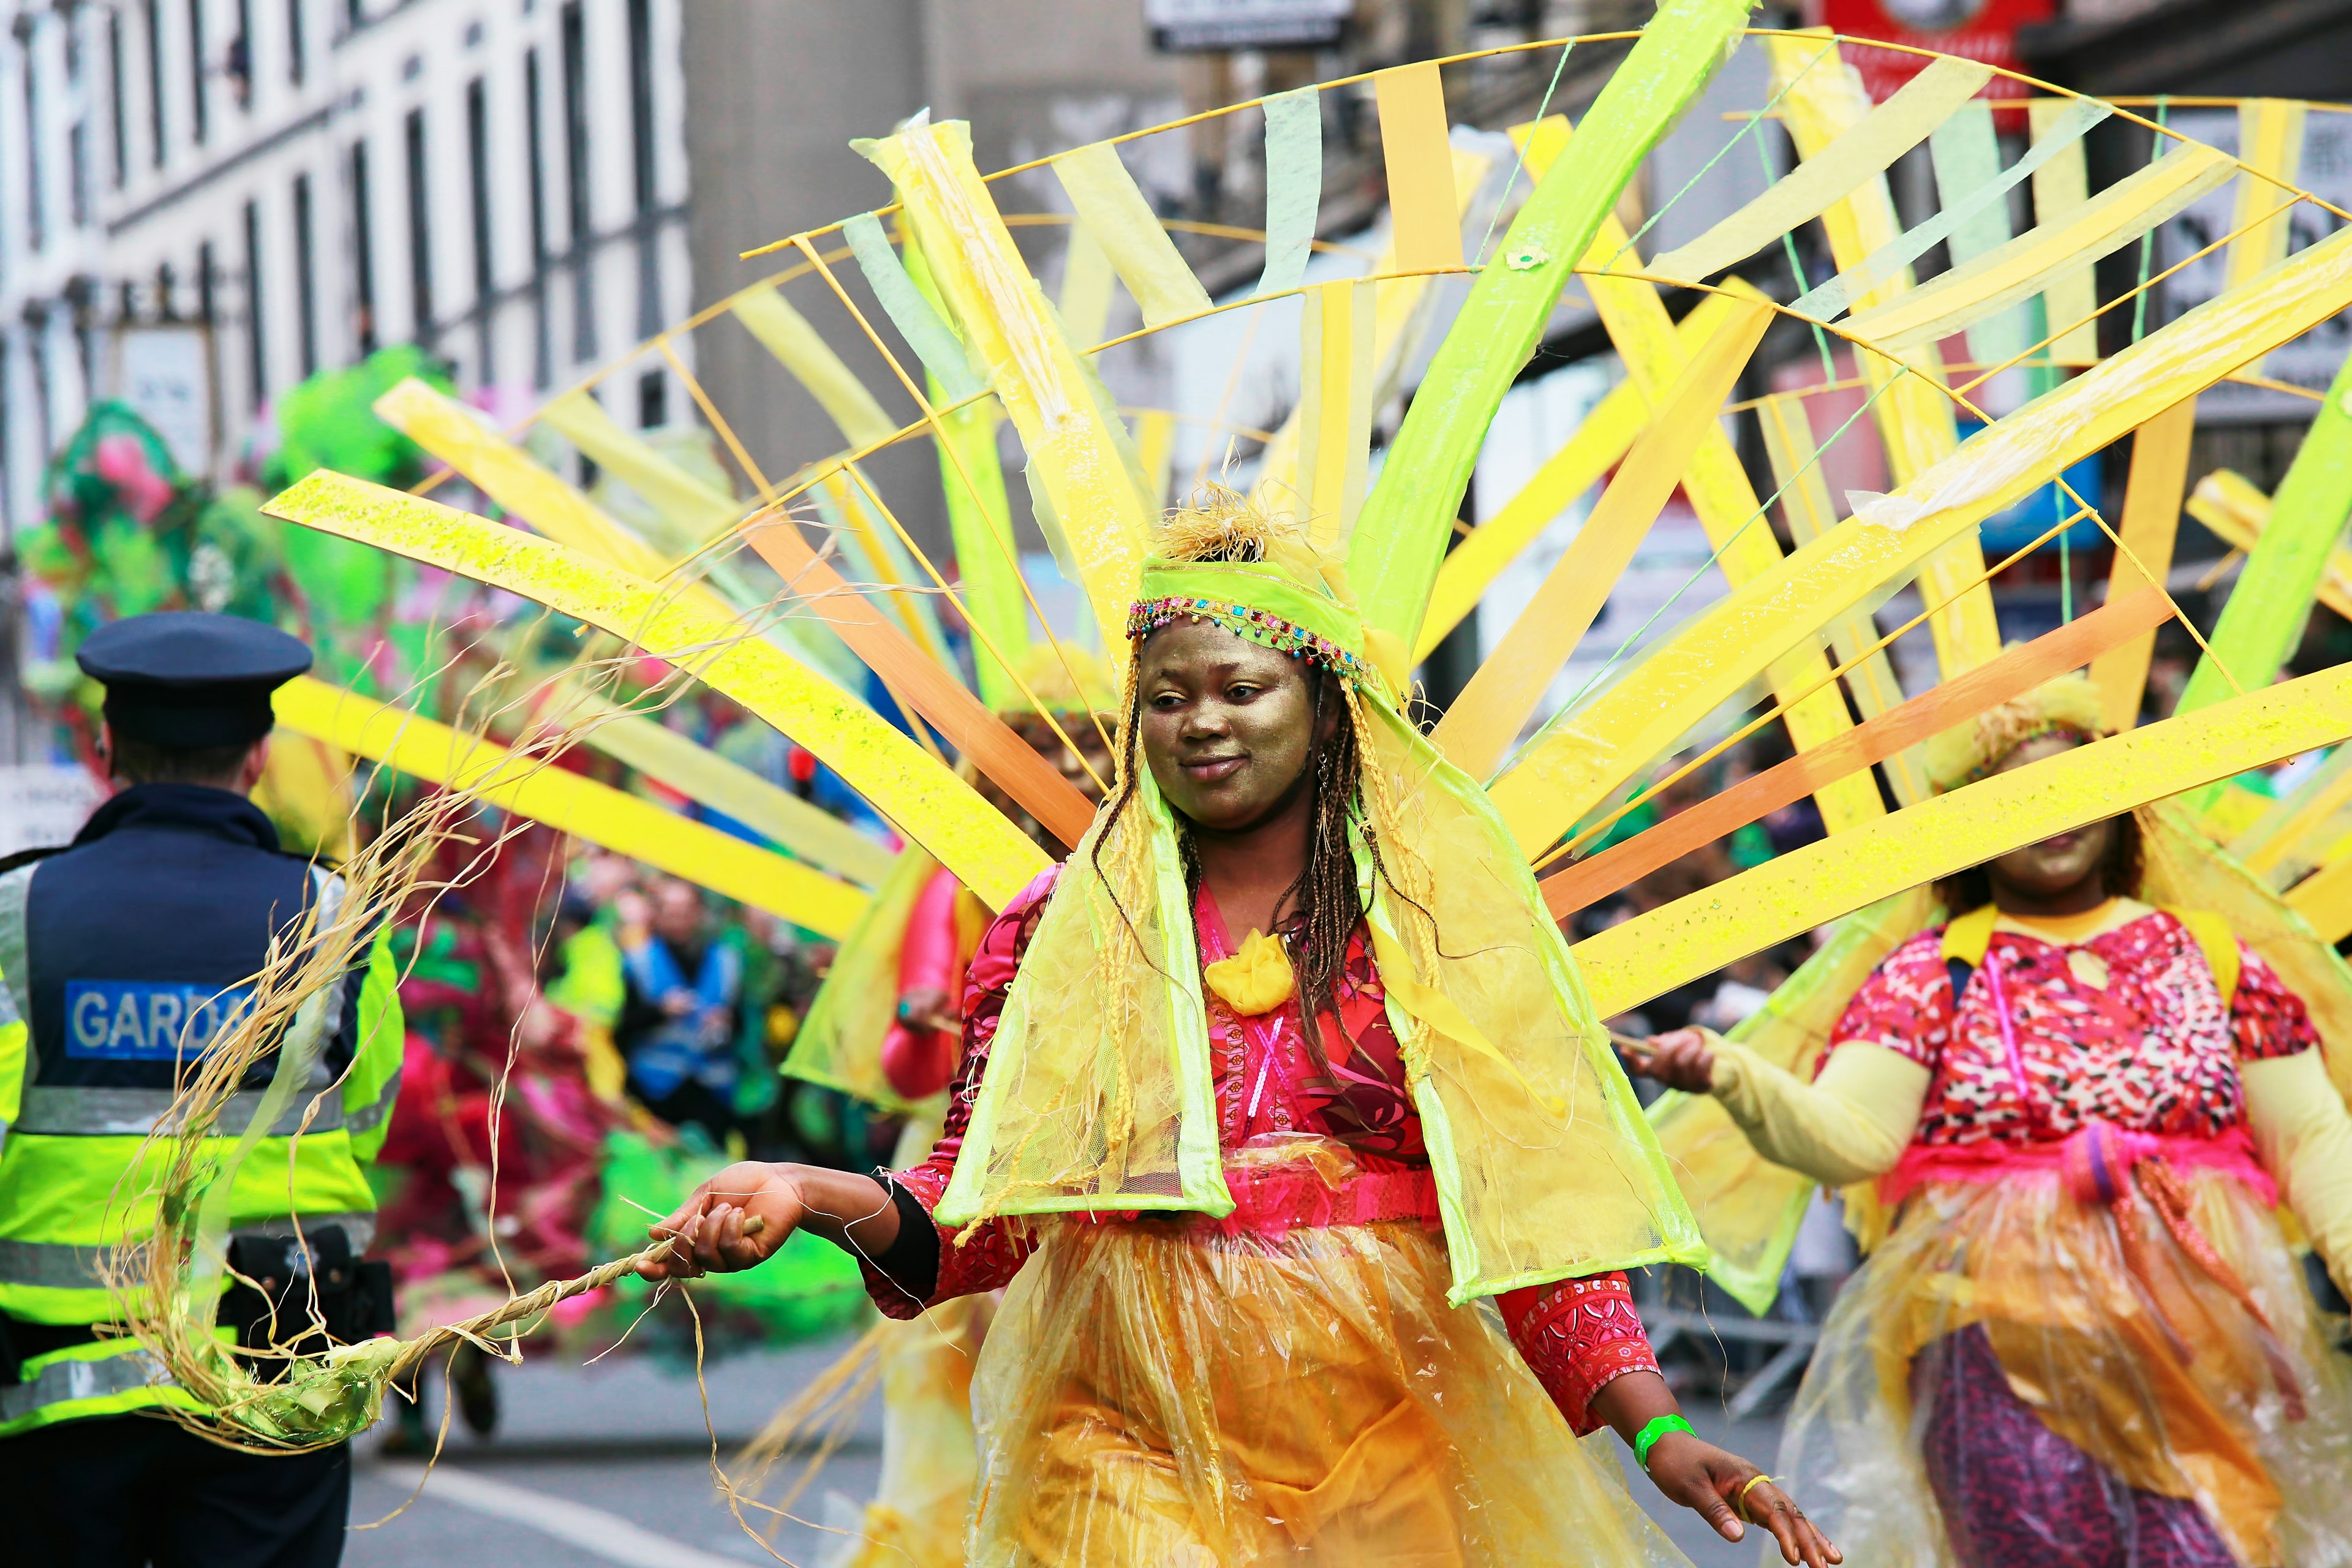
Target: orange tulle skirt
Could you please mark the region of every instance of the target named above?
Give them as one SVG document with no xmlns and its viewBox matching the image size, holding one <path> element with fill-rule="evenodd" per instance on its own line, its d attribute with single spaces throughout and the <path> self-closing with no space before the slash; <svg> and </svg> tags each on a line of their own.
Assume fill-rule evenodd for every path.
<svg viewBox="0 0 2352 1568">
<path fill-rule="evenodd" d="M 973 1392 L 982 1470 L 968 1552 L 976 1566 L 1343 1564 L 1355 1568 L 1450 1568 L 1507 1563 L 1683 1564 L 1685 1561 L 1629 1497 L 1607 1433 L 1580 1445 L 1505 1338 L 1490 1308 L 1449 1308 L 1443 1240 L 1430 1226 L 1405 1221 L 1235 1236 L 1193 1219 L 1047 1222 L 1039 1249 L 1007 1292 L 982 1356 Z"/>
</svg>

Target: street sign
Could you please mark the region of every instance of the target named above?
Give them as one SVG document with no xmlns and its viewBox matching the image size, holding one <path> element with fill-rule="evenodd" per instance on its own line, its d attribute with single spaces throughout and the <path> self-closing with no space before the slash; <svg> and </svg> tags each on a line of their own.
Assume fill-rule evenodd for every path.
<svg viewBox="0 0 2352 1568">
<path fill-rule="evenodd" d="M 1144 0 L 1145 19 L 1152 30 L 1155 47 L 1165 52 L 1219 51 L 1245 48 L 1313 48 L 1337 44 L 1355 0 Z"/>
</svg>

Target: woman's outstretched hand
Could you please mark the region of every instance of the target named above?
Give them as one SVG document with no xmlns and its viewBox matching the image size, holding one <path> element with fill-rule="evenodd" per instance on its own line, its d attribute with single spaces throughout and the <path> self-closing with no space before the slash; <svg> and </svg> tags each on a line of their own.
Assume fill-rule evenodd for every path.
<svg viewBox="0 0 2352 1568">
<path fill-rule="evenodd" d="M 1675 1089 L 1699 1095 L 1710 1092 L 1715 1055 L 1708 1034 L 1697 1028 L 1685 1028 L 1652 1037 L 1639 1047 L 1626 1046 L 1623 1052 L 1630 1070 Z"/>
<path fill-rule="evenodd" d="M 730 1272 L 751 1268 L 772 1255 L 801 1225 L 806 1211 L 795 1166 L 744 1161 L 727 1167 L 705 1182 L 671 1215 L 648 1229 L 651 1239 L 672 1243 L 664 1254 L 639 1266 L 638 1274 L 648 1280 L 698 1278 L 708 1272 Z"/>
<path fill-rule="evenodd" d="M 1649 1453 L 1648 1473 L 1663 1496 L 1699 1512 L 1727 1541 L 1741 1541 L 1749 1522 L 1770 1531 L 1786 1563 L 1811 1568 L 1830 1568 L 1843 1562 L 1843 1554 L 1781 1489 L 1748 1461 L 1687 1433 L 1670 1432 L 1656 1439 Z"/>
<path fill-rule="evenodd" d="M 1727 1541 L 1738 1542 L 1751 1522 L 1772 1533 L 1786 1563 L 1811 1568 L 1832 1568 L 1843 1561 L 1842 1552 L 1802 1514 L 1792 1500 L 1754 1465 L 1688 1432 L 1669 1427 L 1655 1436 L 1645 1455 L 1646 1472 L 1664 1497 L 1700 1513 Z M 1659 1373 L 1645 1370 L 1624 1373 L 1610 1380 L 1591 1400 L 1588 1413 L 1615 1429 L 1630 1447 L 1636 1447 L 1642 1431 L 1681 1414 L 1674 1394 Z"/>
</svg>

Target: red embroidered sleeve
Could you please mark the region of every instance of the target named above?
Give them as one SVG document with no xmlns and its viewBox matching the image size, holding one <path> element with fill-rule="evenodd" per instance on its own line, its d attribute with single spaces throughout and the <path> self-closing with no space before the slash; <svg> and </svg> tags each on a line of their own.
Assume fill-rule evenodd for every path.
<svg viewBox="0 0 2352 1568">
<path fill-rule="evenodd" d="M 1831 1047 L 1853 1040 L 1881 1046 L 1932 1069 L 1951 1037 L 1957 1011 L 1948 971 L 1941 954 L 1942 928 L 1937 927 L 1906 942 L 1884 959 L 1856 991 L 1832 1032 Z"/>
<path fill-rule="evenodd" d="M 1656 1371 L 1658 1365 L 1635 1308 L 1625 1274 L 1621 1271 L 1507 1292 L 1496 1299 L 1510 1338 L 1578 1436 L 1588 1435 L 1601 1426 L 1588 1411 L 1591 1400 L 1606 1384 L 1628 1372 Z"/>
<path fill-rule="evenodd" d="M 2257 1060 L 2290 1056 L 2313 1047 L 2319 1042 L 2305 1003 L 2288 987 L 2266 962 L 2241 942 L 2241 972 L 2238 985 L 2231 1002 L 2231 1029 L 2237 1055 L 2241 1060 Z"/>
<path fill-rule="evenodd" d="M 962 1007 L 962 1057 L 951 1082 L 942 1136 L 923 1163 L 892 1175 L 929 1213 L 935 1211 L 952 1174 L 1011 984 L 1054 884 L 1056 868 L 1048 869 L 1013 900 L 987 929 L 968 969 Z M 938 1281 L 928 1300 L 919 1302 L 869 1264 L 861 1261 L 866 1288 L 883 1315 L 902 1320 L 918 1316 L 922 1309 L 957 1297 L 998 1289 L 1009 1283 L 1025 1261 L 1032 1246 L 1003 1221 L 992 1221 L 982 1226 L 959 1247 L 960 1229 L 939 1226 Z"/>
</svg>

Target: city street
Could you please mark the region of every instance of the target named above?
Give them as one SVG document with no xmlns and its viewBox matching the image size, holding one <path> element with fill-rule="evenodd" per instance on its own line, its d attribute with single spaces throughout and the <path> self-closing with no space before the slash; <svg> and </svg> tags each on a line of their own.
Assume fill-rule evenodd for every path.
<svg viewBox="0 0 2352 1568">
<path fill-rule="evenodd" d="M 532 1366 L 500 1370 L 504 1416 L 494 1442 L 478 1443 L 454 1423 L 445 1456 L 428 1479 L 417 1460 L 377 1458 L 374 1434 L 360 1444 L 346 1568 L 510 1568 L 562 1561 L 639 1568 L 703 1568 L 775 1561 L 738 1525 L 711 1479 L 711 1432 L 727 1464 L 772 1412 L 835 1358 L 846 1340 L 714 1363 L 707 1377 L 709 1425 L 689 1370 L 663 1371 L 639 1360 L 591 1368 Z M 853 1523 L 879 1471 L 879 1399 L 793 1510 L 806 1524 L 785 1521 L 773 1536 L 776 1558 L 814 1568 L 837 1550 L 824 1526 Z M 1698 1568 L 1753 1568 L 1756 1546 L 1721 1542 L 1687 1511 L 1652 1507 Z M 1769 1465 L 1779 1436 L 1775 1419 L 1728 1425 L 1695 1399 L 1691 1415 L 1703 1434 Z M 1637 1481 L 1634 1496 L 1655 1506 L 1655 1494 Z"/>
</svg>

